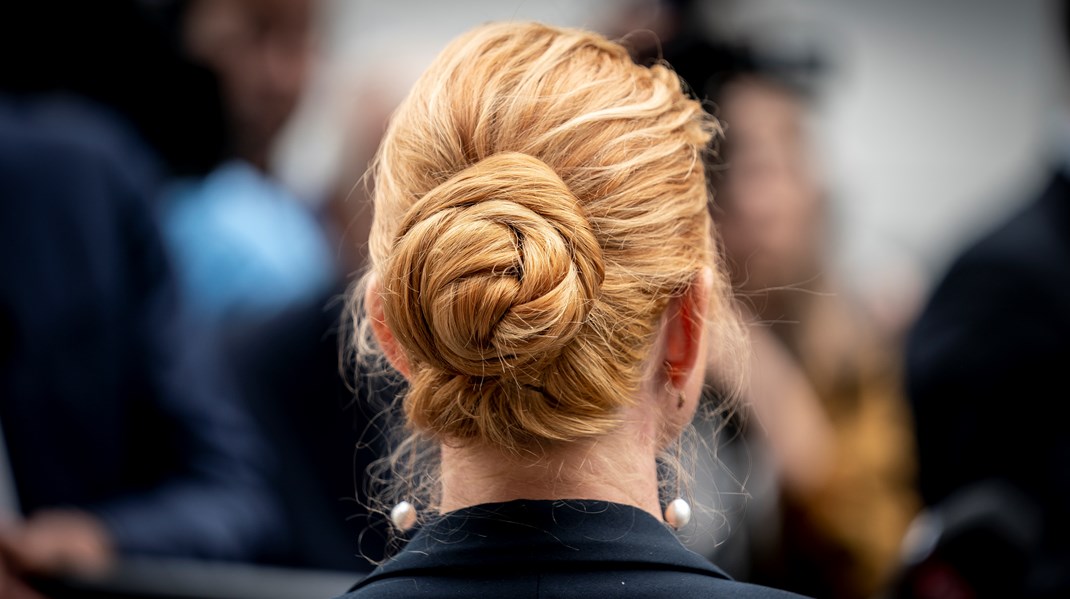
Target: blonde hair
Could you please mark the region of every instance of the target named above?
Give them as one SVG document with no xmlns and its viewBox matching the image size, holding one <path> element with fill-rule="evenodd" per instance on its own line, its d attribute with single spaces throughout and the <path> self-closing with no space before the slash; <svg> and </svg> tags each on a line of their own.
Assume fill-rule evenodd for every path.
<svg viewBox="0 0 1070 599">
<path fill-rule="evenodd" d="M 487 444 L 518 451 L 599 436 L 615 430 L 622 409 L 633 401 L 646 371 L 646 361 L 667 303 L 685 292 L 704 268 L 712 267 L 715 276 L 710 317 L 714 343 L 738 349 L 744 337 L 718 255 L 710 216 L 703 155 L 719 129 L 716 121 L 684 93 L 680 79 L 666 65 L 636 66 L 623 46 L 590 32 L 531 23 L 500 23 L 481 26 L 453 41 L 429 67 L 394 114 L 371 169 L 375 215 L 369 242 L 370 270 L 378 277 L 386 321 L 410 363 L 409 390 L 402 400 L 405 419 L 416 436 L 435 441 Z M 352 293 L 358 322 L 363 320 L 360 288 Z M 369 352 L 370 334 L 363 332 L 361 352 Z"/>
</svg>

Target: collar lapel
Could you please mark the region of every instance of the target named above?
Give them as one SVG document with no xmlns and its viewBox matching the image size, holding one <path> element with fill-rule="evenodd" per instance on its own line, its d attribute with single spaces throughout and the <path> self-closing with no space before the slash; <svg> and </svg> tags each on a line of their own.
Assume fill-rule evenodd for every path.
<svg viewBox="0 0 1070 599">
<path fill-rule="evenodd" d="M 731 578 L 707 560 L 685 548 L 665 525 L 638 508 L 602 501 L 580 500 L 521 500 L 505 503 L 479 505 L 449 513 L 430 523 L 417 534 L 404 550 L 356 585 L 354 589 L 386 577 L 409 576 L 422 572 L 449 576 L 484 575 L 496 571 L 591 571 L 630 568 L 689 571 L 727 579 Z"/>
</svg>

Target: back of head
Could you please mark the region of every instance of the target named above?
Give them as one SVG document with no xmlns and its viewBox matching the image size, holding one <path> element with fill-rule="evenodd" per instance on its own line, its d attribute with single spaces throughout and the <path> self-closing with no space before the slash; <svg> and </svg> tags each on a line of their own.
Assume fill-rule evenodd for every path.
<svg viewBox="0 0 1070 599">
<path fill-rule="evenodd" d="M 717 123 L 683 93 L 679 78 L 665 65 L 636 66 L 625 48 L 594 33 L 526 23 L 485 24 L 454 41 L 427 70 L 394 115 L 373 168 L 375 219 L 370 239 L 371 268 L 380 281 L 385 318 L 410 363 L 410 390 L 403 403 L 409 423 L 419 434 L 453 442 L 488 444 L 510 449 L 594 437 L 614 430 L 621 410 L 635 398 L 648 367 L 646 360 L 668 301 L 682 294 L 705 267 L 716 272 L 711 318 L 723 333 L 714 338 L 731 343 L 740 338 L 716 256 L 703 160 Z"/>
</svg>

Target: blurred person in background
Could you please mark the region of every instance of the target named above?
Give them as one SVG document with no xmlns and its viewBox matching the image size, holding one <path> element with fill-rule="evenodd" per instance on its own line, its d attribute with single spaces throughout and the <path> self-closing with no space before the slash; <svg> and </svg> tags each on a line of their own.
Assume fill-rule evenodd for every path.
<svg viewBox="0 0 1070 599">
<path fill-rule="evenodd" d="M 722 438 L 742 428 L 742 437 L 720 448 L 723 455 L 753 469 L 747 485 L 730 480 L 710 480 L 710 497 L 735 490 L 757 493 L 744 508 L 760 516 L 727 513 L 729 531 L 726 546 L 708 549 L 711 555 L 745 552 L 747 557 L 727 557 L 752 579 L 820 597 L 869 598 L 887 585 L 898 562 L 900 542 L 918 506 L 913 487 L 914 458 L 909 410 L 899 386 L 896 339 L 886 338 L 858 298 L 837 277 L 830 265 L 828 198 L 817 173 L 807 123 L 809 94 L 799 81 L 817 66 L 808 56 L 774 60 L 755 47 L 715 41 L 703 28 L 692 1 L 639 4 L 623 23 L 637 31 L 646 18 L 653 36 L 638 31 L 629 38 L 641 63 L 664 57 L 725 125 L 721 167 L 713 175 L 715 213 L 740 306 L 752 324 L 752 379 L 745 393 L 755 417 L 752 422 L 730 423 Z M 730 496 L 725 504 L 744 510 Z M 731 537 L 744 536 L 745 547 Z"/>
<path fill-rule="evenodd" d="M 150 150 L 110 113 L 73 95 L 0 94 L 0 423 L 3 427 L 1 457 L 9 462 L 14 488 L 0 518 L 0 569 L 12 577 L 0 583 L 0 596 L 17 597 L 21 577 L 105 573 L 119 556 L 142 555 L 249 560 L 275 549 L 280 540 L 280 510 L 267 486 L 268 451 L 229 385 L 212 341 L 188 327 L 151 209 L 156 185 Z"/>
<path fill-rule="evenodd" d="M 1063 372 L 1070 360 L 1070 111 L 1064 106 L 1053 129 L 1054 157 L 1047 183 L 1019 210 L 964 250 L 950 265 L 911 332 L 907 349 L 907 384 L 916 419 L 921 494 L 928 509 L 912 532 L 911 557 L 898 593 L 904 597 L 1070 597 L 1070 438 L 1063 416 L 1066 396 Z M 1070 9 L 1061 1 L 1064 52 L 1070 45 Z"/>
<path fill-rule="evenodd" d="M 338 281 L 334 261 L 323 227 L 310 207 L 271 176 L 270 159 L 273 146 L 297 105 L 312 67 L 316 45 L 314 25 L 317 3 L 313 0 L 183 0 L 172 3 L 183 49 L 189 58 L 215 75 L 221 87 L 227 135 L 224 160 L 206 176 L 173 181 L 163 200 L 164 228 L 184 290 L 196 315 L 211 325 L 268 318 L 294 305 L 319 300 Z"/>
<path fill-rule="evenodd" d="M 269 326 L 254 344 L 220 346 L 220 322 L 190 311 L 190 297 L 173 269 L 155 219 L 161 193 L 178 176 L 201 181 L 236 151 L 274 134 L 295 99 L 292 85 L 282 84 L 279 100 L 259 114 L 254 83 L 226 93 L 226 80 L 200 56 L 192 58 L 187 39 L 199 3 L 126 1 L 101 4 L 56 0 L 8 6 L 0 23 L 0 59 L 8 140 L 23 140 L 23 148 L 41 148 L 25 157 L 5 153 L 4 201 L 3 389 L 0 412 L 21 510 L 12 509 L 4 530 L 5 566 L 44 573 L 79 565 L 63 555 L 84 546 L 108 547 L 107 556 L 142 553 L 245 560 L 252 559 L 320 567 L 367 567 L 345 543 L 340 522 L 355 511 L 338 507 L 342 498 L 354 496 L 353 450 L 362 419 L 341 412 L 352 398 L 338 372 L 334 342 L 324 351 L 324 335 L 336 318 L 324 313 L 322 297 L 305 301 L 302 322 L 311 322 L 292 345 Z M 262 39 L 271 19 L 258 10 L 289 10 L 270 3 L 247 3 L 255 17 L 234 30 L 234 12 L 202 18 L 202 28 L 230 21 L 229 33 L 213 39 L 222 44 Z M 286 454 L 276 469 L 246 412 L 251 407 L 279 450 L 310 447 L 339 457 L 321 463 L 301 450 Z M 271 384 L 300 379 L 311 362 L 337 401 L 300 386 Z M 56 537 L 75 539 L 62 523 L 89 523 L 97 542 L 56 544 Z M 291 422 L 279 401 L 304 401 L 313 417 Z M 33 518 L 56 506 L 76 508 L 80 518 Z M 306 31 L 309 3 L 295 3 L 298 32 Z M 24 552 L 33 547 L 62 554 L 57 558 L 27 558 Z M 302 49 L 307 38 L 285 34 L 283 47 Z M 287 347 L 280 355 L 264 356 L 267 340 Z M 230 212 L 240 230 L 255 214 Z M 233 98 L 243 98 L 254 114 L 243 117 Z M 54 542 L 32 542 L 37 530 L 46 530 Z M 272 242 L 285 247 L 291 236 L 278 231 Z M 264 163 L 254 152 L 241 151 L 251 162 Z M 285 209 L 268 218 L 287 218 Z M 271 211 L 271 200 L 258 204 Z"/>
<path fill-rule="evenodd" d="M 740 301 L 755 324 L 751 328 L 754 352 L 749 396 L 760 425 L 764 427 L 781 483 L 782 535 L 773 577 L 784 577 L 784 586 L 824 597 L 868 597 L 884 587 L 897 564 L 900 542 L 917 507 L 913 489 L 914 456 L 911 444 L 909 411 L 899 386 L 895 343 L 879 336 L 878 329 L 860 303 L 829 269 L 826 194 L 815 175 L 806 125 L 804 95 L 768 72 L 744 70 L 723 81 L 715 101 L 725 125 L 724 169 L 715 184 L 726 253 Z"/>
<path fill-rule="evenodd" d="M 271 146 L 299 100 L 313 54 L 314 0 L 128 0 L 96 6 L 72 1 L 50 0 L 38 3 L 17 3 L 4 9 L 4 86 L 16 89 L 57 89 L 77 92 L 122 115 L 161 156 L 167 185 L 157 199 L 165 240 L 173 259 L 180 289 L 195 318 L 210 328 L 238 320 L 253 320 L 325 292 L 336 281 L 333 260 L 319 222 L 309 208 L 268 175 Z"/>
</svg>

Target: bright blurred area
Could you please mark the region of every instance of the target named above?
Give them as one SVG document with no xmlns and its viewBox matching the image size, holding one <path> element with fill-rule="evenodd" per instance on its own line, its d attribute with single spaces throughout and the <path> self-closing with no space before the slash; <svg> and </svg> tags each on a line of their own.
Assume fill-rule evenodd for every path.
<svg viewBox="0 0 1070 599">
<path fill-rule="evenodd" d="M 682 540 L 739 578 L 825 598 L 1056 597 L 1068 591 L 1068 433 L 1057 428 L 1058 373 L 1069 353 L 1070 202 L 1059 173 L 1070 167 L 1069 54 L 1062 2 L 979 0 L 868 2 L 845 0 L 465 0 L 131 0 L 102 3 L 49 0 L 0 8 L 0 514 L 0 597 L 326 597 L 341 593 L 384 556 L 387 522 L 364 507 L 363 470 L 381 451 L 377 406 L 391 395 L 339 360 L 345 307 L 338 299 L 362 267 L 371 212 L 364 175 L 392 111 L 437 52 L 453 37 L 486 20 L 536 20 L 623 36 L 640 61 L 668 60 L 725 126 L 711 208 L 754 343 L 747 417 L 698 426 L 712 450 L 697 456 L 693 494 L 709 508 Z"/>
</svg>

